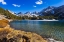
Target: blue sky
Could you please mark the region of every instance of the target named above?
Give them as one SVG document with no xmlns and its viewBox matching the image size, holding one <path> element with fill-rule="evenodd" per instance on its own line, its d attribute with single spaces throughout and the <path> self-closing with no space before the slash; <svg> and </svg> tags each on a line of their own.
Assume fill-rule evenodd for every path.
<svg viewBox="0 0 64 42">
<path fill-rule="evenodd" d="M 22 13 L 29 11 L 31 12 L 36 11 L 40 11 L 45 8 L 49 6 L 54 6 L 58 7 L 59 6 L 64 5 L 64 0 L 0 0 L 0 7 L 3 7 L 4 9 L 8 9 L 14 12 L 24 12 Z"/>
</svg>

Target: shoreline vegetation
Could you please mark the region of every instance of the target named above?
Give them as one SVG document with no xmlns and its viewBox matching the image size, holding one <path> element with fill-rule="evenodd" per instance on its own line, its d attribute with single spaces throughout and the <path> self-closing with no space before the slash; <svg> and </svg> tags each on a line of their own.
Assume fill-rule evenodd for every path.
<svg viewBox="0 0 64 42">
<path fill-rule="evenodd" d="M 8 20 L 0 20 L 1 24 L 0 22 L 0 42 L 47 42 L 47 40 L 46 40 L 39 35 L 38 35 L 35 33 L 27 32 L 19 30 L 12 29 L 8 23 L 9 23 Z"/>
<path fill-rule="evenodd" d="M 43 36 L 41 36 L 35 33 L 22 31 L 23 30 L 16 30 L 10 27 L 9 22 L 9 21 L 5 19 L 1 19 L 0 22 L 0 42 L 61 42 L 63 41 L 58 41 L 52 38 L 47 38 Z M 11 22 L 11 21 L 10 20 L 10 22 Z"/>
<path fill-rule="evenodd" d="M 13 21 L 14 20 L 4 19 L 0 19 L 0 42 L 61 42 L 63 41 L 58 41 L 52 38 L 46 38 L 45 36 L 41 36 L 35 33 L 22 31 L 20 30 L 16 30 L 10 27 L 9 22 Z"/>
<path fill-rule="evenodd" d="M 9 22 L 16 20 L 44 20 L 42 19 L 53 20 L 51 19 L 56 20 L 58 20 L 53 18 L 55 17 L 51 16 L 44 16 L 43 18 L 39 16 L 39 18 L 37 17 L 29 17 L 29 18 L 25 16 L 26 17 L 20 17 L 10 13 L 8 10 L 4 10 L 4 9 L 0 7 L 0 42 L 61 42 L 63 41 L 58 41 L 52 38 L 43 38 L 43 35 L 42 37 L 39 35 L 35 33 L 22 31 L 20 30 L 16 30 L 10 27 Z M 56 16 L 56 18 L 57 18 L 57 17 Z"/>
</svg>

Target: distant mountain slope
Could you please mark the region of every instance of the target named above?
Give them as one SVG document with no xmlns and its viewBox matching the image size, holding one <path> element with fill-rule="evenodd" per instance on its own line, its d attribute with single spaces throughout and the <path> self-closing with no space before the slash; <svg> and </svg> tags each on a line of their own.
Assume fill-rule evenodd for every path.
<svg viewBox="0 0 64 42">
<path fill-rule="evenodd" d="M 5 19 L 6 19 L 4 15 L 0 15 L 0 20 Z"/>
<path fill-rule="evenodd" d="M 64 5 L 63 5 L 59 7 L 56 7 L 58 8 L 54 10 L 55 12 L 55 14 L 62 13 L 64 13 Z"/>
<path fill-rule="evenodd" d="M 6 16 L 6 18 L 11 19 L 20 19 L 22 18 L 11 13 L 7 10 L 4 10 L 4 9 L 0 7 L 0 14 Z"/>
<path fill-rule="evenodd" d="M 45 9 L 44 9 L 39 13 L 43 16 L 51 16 L 51 15 L 55 17 L 58 17 L 58 19 L 64 19 L 64 5 L 57 7 L 50 6 Z"/>
</svg>

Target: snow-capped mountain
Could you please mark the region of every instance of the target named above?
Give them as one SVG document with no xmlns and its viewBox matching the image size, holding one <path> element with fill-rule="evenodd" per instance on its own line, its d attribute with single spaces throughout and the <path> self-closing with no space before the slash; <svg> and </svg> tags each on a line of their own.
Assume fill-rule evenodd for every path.
<svg viewBox="0 0 64 42">
<path fill-rule="evenodd" d="M 50 16 L 51 15 L 59 18 L 63 18 L 64 20 L 64 5 L 57 7 L 50 6 L 45 9 L 43 9 L 40 13 L 41 16 Z"/>
<path fill-rule="evenodd" d="M 50 6 L 44 10 L 45 13 L 46 11 L 46 13 L 53 10 L 55 8 L 51 6 Z"/>
<path fill-rule="evenodd" d="M 52 16 L 50 15 L 57 17 L 64 17 L 64 5 L 63 5 L 59 7 L 50 6 L 44 9 L 40 12 L 35 12 L 37 11 L 31 12 L 29 12 L 29 11 L 23 14 L 24 13 L 20 12 L 19 11 L 18 16 L 22 16 L 20 17 L 25 16 L 31 17 L 36 16 L 34 17 L 41 16 Z"/>
<path fill-rule="evenodd" d="M 15 13 L 9 10 L 8 11 L 13 14 Z"/>
<path fill-rule="evenodd" d="M 54 9 L 57 7 L 50 6 L 48 7 L 47 8 L 42 10 L 40 13 L 42 15 L 47 15 L 54 14 L 55 13 Z"/>
<path fill-rule="evenodd" d="M 58 16 L 59 18 L 63 18 L 64 20 L 64 5 L 61 6 L 56 9 L 55 8 L 55 12 L 54 16 Z"/>
<path fill-rule="evenodd" d="M 22 16 L 20 17 L 25 16 L 31 17 L 35 16 L 35 17 L 39 16 L 38 13 L 39 12 L 27 12 L 23 14 L 21 12 L 17 15 L 20 16 Z"/>
</svg>

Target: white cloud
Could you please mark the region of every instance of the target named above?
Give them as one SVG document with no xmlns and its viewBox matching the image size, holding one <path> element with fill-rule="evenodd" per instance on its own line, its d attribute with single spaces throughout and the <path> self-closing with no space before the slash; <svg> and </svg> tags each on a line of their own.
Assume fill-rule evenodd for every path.
<svg viewBox="0 0 64 42">
<path fill-rule="evenodd" d="M 22 5 L 13 4 L 12 5 L 16 7 L 20 7 Z"/>
<path fill-rule="evenodd" d="M 38 6 L 34 6 L 32 7 L 36 7 Z"/>
<path fill-rule="evenodd" d="M 34 3 L 41 5 L 39 4 L 43 4 L 43 1 L 41 0 L 39 0 Z"/>
<path fill-rule="evenodd" d="M 0 0 L 0 4 L 1 3 L 4 5 L 8 4 L 3 0 Z"/>
</svg>

